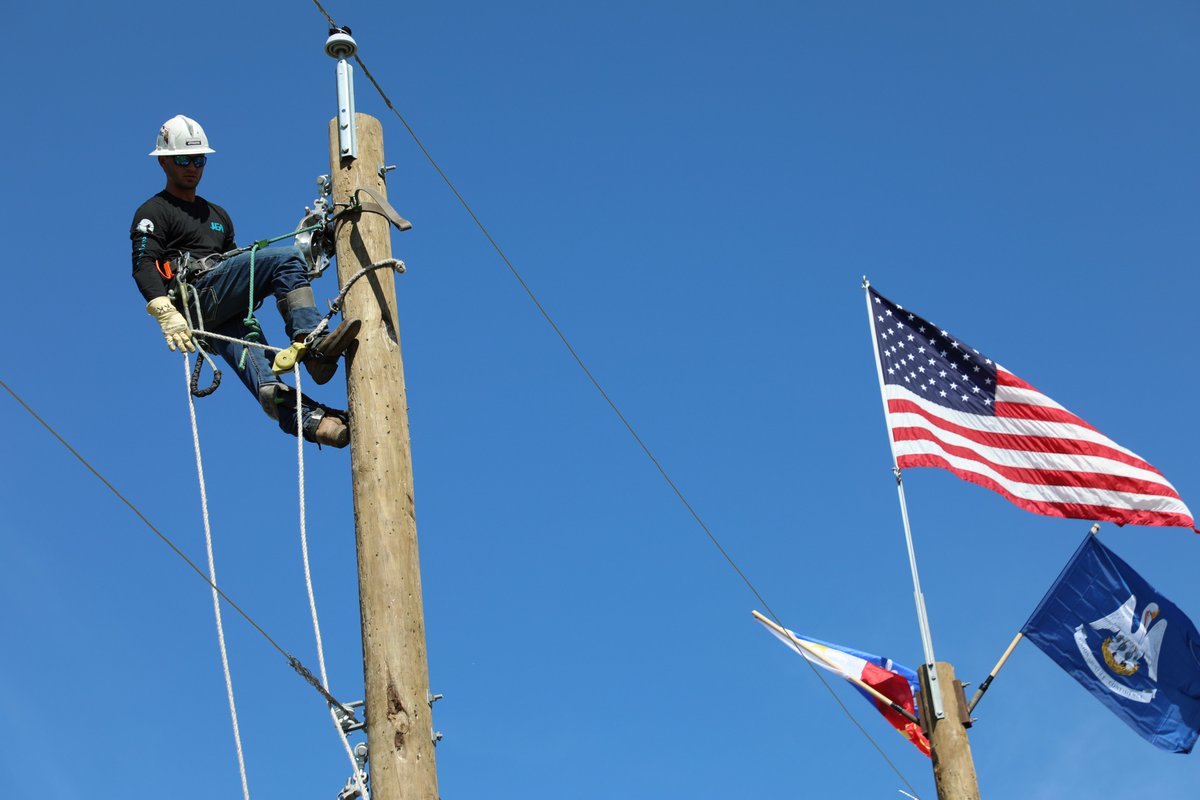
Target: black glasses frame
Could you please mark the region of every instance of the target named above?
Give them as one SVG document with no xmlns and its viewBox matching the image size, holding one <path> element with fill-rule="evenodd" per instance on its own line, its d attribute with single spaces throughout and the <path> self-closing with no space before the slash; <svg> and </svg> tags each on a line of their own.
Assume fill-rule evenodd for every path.
<svg viewBox="0 0 1200 800">
<path fill-rule="evenodd" d="M 194 156 L 184 155 L 177 155 L 173 157 L 175 165 L 182 167 L 186 167 L 190 164 L 200 168 L 205 166 L 207 160 L 207 156 L 202 154 Z"/>
</svg>

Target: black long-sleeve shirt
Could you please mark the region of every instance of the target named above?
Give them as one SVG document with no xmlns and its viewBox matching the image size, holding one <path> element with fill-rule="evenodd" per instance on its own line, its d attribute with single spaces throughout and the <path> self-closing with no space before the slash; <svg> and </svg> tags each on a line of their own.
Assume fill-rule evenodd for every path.
<svg viewBox="0 0 1200 800">
<path fill-rule="evenodd" d="M 133 278 L 147 301 L 167 294 L 166 283 L 160 268 L 168 261 L 173 262 L 185 251 L 195 258 L 236 249 L 232 219 L 223 208 L 198 196 L 193 202 L 181 200 L 164 190 L 143 203 L 135 213 L 130 232 L 132 244 Z"/>
</svg>

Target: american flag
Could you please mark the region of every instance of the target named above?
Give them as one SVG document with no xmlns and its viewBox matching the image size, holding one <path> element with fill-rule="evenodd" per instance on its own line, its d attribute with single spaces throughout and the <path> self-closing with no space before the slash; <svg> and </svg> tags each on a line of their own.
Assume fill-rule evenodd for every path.
<svg viewBox="0 0 1200 800">
<path fill-rule="evenodd" d="M 939 467 L 1000 494 L 1022 508 L 1042 515 L 1144 525 L 1195 527 L 1192 515 L 1173 487 L 1158 470 L 975 349 L 868 287 L 868 303 L 883 389 L 886 417 L 897 467 Z"/>
</svg>

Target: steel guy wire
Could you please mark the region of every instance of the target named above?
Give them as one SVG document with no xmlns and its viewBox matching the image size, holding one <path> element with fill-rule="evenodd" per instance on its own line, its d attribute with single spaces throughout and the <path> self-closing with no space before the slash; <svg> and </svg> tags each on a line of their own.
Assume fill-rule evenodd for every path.
<svg viewBox="0 0 1200 800">
<path fill-rule="evenodd" d="M 389 110 L 396 116 L 427 160 L 463 207 L 565 347 L 573 359 L 633 438 L 692 517 L 726 561 L 760 602 L 767 612 L 780 627 L 785 627 L 779 616 L 722 545 L 594 375 L 487 228 L 423 143 L 413 128 L 395 106 L 357 53 L 352 57 L 376 90 Z M 916 790 L 837 696 L 816 667 L 804 659 L 813 673 L 837 701 L 847 715 L 867 738 L 901 780 L 915 793 Z M 332 28 L 340 28 L 318 0 L 312 1 Z"/>
<path fill-rule="evenodd" d="M 345 707 L 325 689 L 301 661 L 282 648 L 279 643 L 223 590 L 217 587 L 200 568 L 168 537 L 151 522 L 142 511 L 127 498 L 60 434 L 1 378 L 0 387 L 6 391 L 39 423 L 55 438 L 114 495 L 123 503 L 157 536 L 233 609 L 257 632 L 288 661 L 289 666 L 317 691 L 329 703 Z"/>
</svg>

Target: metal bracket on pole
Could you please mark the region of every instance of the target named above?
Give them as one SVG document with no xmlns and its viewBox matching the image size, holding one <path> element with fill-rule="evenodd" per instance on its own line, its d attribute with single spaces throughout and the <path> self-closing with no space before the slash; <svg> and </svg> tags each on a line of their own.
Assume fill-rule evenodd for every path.
<svg viewBox="0 0 1200 800">
<path fill-rule="evenodd" d="M 366 724 L 365 718 L 367 713 L 364 708 L 364 721 L 359 721 L 355 716 L 353 710 L 364 706 L 364 701 L 357 701 L 338 706 L 331 706 L 336 719 L 343 732 L 347 734 L 364 729 Z"/>
<path fill-rule="evenodd" d="M 439 700 L 443 699 L 444 695 L 439 693 L 437 694 L 427 694 L 427 702 L 432 711 L 433 704 Z M 435 747 L 443 738 L 443 734 L 439 731 L 434 730 L 431 723 L 431 739 Z"/>
<path fill-rule="evenodd" d="M 341 159 L 356 159 L 358 154 L 355 118 L 353 75 L 353 67 L 346 61 L 356 53 L 357 47 L 348 27 L 330 28 L 330 34 L 325 44 L 325 53 L 337 61 L 336 73 L 338 100 L 338 116 L 339 154 Z"/>
<path fill-rule="evenodd" d="M 937 674 L 936 664 L 924 664 L 922 667 L 926 674 L 929 690 L 929 697 L 931 705 L 930 711 L 934 719 L 941 720 L 945 718 L 945 713 L 944 706 Z"/>
</svg>

